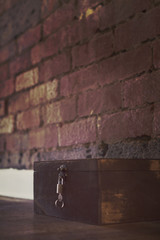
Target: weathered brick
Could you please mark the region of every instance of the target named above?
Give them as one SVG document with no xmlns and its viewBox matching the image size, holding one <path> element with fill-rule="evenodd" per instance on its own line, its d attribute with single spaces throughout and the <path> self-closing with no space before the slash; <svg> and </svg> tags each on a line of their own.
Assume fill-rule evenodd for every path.
<svg viewBox="0 0 160 240">
<path fill-rule="evenodd" d="M 5 113 L 5 101 L 4 100 L 0 100 L 0 116 L 3 116 Z"/>
<path fill-rule="evenodd" d="M 52 80 L 54 81 L 50 81 L 46 83 L 46 99 L 49 100 L 56 98 L 58 94 L 58 80 L 56 79 Z"/>
<path fill-rule="evenodd" d="M 11 133 L 14 131 L 14 117 L 11 115 L 9 115 L 5 117 L 0 119 L 0 134 Z"/>
<path fill-rule="evenodd" d="M 16 43 L 14 42 L 12 42 L 10 43 L 4 47 L 0 49 L 0 63 L 4 62 L 14 56 L 16 52 Z"/>
<path fill-rule="evenodd" d="M 115 31 L 115 50 L 118 51 L 124 49 L 128 49 L 146 40 L 151 39 L 155 37 L 160 34 L 160 24 L 159 26 L 160 18 L 160 7 L 156 8 L 151 11 L 147 12 L 139 18 L 133 19 L 133 20 L 119 26 Z"/>
<path fill-rule="evenodd" d="M 160 103 L 156 103 L 154 109 L 154 113 L 153 128 L 153 133 L 154 137 L 159 136 L 160 136 Z"/>
<path fill-rule="evenodd" d="M 58 143 L 58 131 L 56 126 L 54 125 L 52 126 L 50 126 L 45 129 L 45 138 L 44 147 L 46 148 L 50 148 L 57 147 Z"/>
<path fill-rule="evenodd" d="M 123 98 L 124 102 L 123 106 L 132 108 L 138 106 L 142 106 L 143 104 L 155 102 L 160 101 L 160 71 L 159 71 L 149 74 L 145 75 L 128 81 L 124 83 L 123 88 Z"/>
<path fill-rule="evenodd" d="M 46 100 L 46 88 L 45 84 L 40 84 L 42 85 L 37 86 L 34 88 L 30 90 L 30 96 L 29 94 L 30 98 L 30 104 L 34 106 L 40 104 L 40 103 L 44 103 Z"/>
<path fill-rule="evenodd" d="M 29 93 L 29 97 L 30 105 L 33 106 L 43 103 L 49 100 L 51 100 L 57 97 L 58 91 L 58 80 L 54 79 L 53 81 L 50 81 L 37 86 L 36 87 L 31 89 Z"/>
<path fill-rule="evenodd" d="M 17 113 L 15 112 L 26 110 L 28 107 L 29 109 L 30 103 L 29 94 L 28 92 L 24 92 L 17 95 L 14 95 L 13 97 L 9 99 L 8 105 L 8 109 L 9 113 Z"/>
<path fill-rule="evenodd" d="M 128 52 L 117 55 L 101 62 L 99 65 L 101 75 L 100 80 L 101 84 L 109 83 L 113 82 L 117 80 L 121 80 L 132 76 L 133 75 L 149 70 L 152 64 L 152 59 L 151 48 L 147 45 L 145 45 L 138 48 Z"/>
<path fill-rule="evenodd" d="M 6 138 L 6 148 L 7 150 L 12 152 L 17 151 L 26 150 L 28 147 L 28 135 L 26 134 L 22 134 L 14 133 L 16 134 L 8 135 Z"/>
<path fill-rule="evenodd" d="M 0 81 L 0 97 L 5 97 L 11 95 L 14 91 L 14 79 L 12 78 L 4 81 Z"/>
<path fill-rule="evenodd" d="M 44 128 L 38 128 L 40 129 L 33 130 L 29 132 L 29 147 L 30 149 L 37 148 L 44 148 L 45 140 L 45 132 Z"/>
<path fill-rule="evenodd" d="M 8 63 L 1 65 L 0 68 L 0 82 L 6 80 L 8 78 L 9 74 L 9 72 Z"/>
<path fill-rule="evenodd" d="M 108 143 L 111 143 L 120 141 L 129 138 L 133 138 L 142 136 L 146 135 L 147 136 L 151 136 L 152 132 L 152 118 L 153 118 L 152 114 L 152 110 L 149 106 L 149 108 L 133 110 L 131 111 L 125 111 L 109 115 L 105 115 L 101 118 L 97 120 L 99 121 L 97 123 L 98 129 L 99 139 L 103 140 Z"/>
<path fill-rule="evenodd" d="M 46 126 L 46 124 L 57 123 L 62 121 L 62 118 L 60 110 L 60 102 L 55 102 L 50 104 L 49 104 L 44 107 L 43 106 L 42 114 L 43 116 L 43 120 L 45 124 Z"/>
<path fill-rule="evenodd" d="M 84 90 L 90 89 L 94 89 L 98 87 L 99 78 L 100 76 L 98 68 L 98 65 L 94 64 L 94 65 L 88 67 L 84 69 L 78 70 L 80 71 L 75 72 L 63 77 L 61 80 L 60 88 L 60 92 L 62 96 L 67 96 L 73 94 L 75 94 Z"/>
<path fill-rule="evenodd" d="M 160 68 L 160 41 L 155 41 L 153 44 L 153 63 L 155 68 Z"/>
<path fill-rule="evenodd" d="M 70 124 L 65 124 L 61 127 L 59 129 L 59 145 L 62 146 L 66 146 L 75 145 L 80 143 L 84 143 L 93 142 L 96 140 L 96 127 L 95 118 L 87 118 L 89 119 L 84 119 L 77 122 L 69 123 Z"/>
<path fill-rule="evenodd" d="M 42 65 L 41 63 L 40 72 L 40 81 L 47 81 L 52 78 L 63 73 L 65 73 L 69 71 L 71 66 L 71 60 L 69 52 L 65 52 L 65 53 L 60 54 L 55 57 L 52 59 L 46 60 Z"/>
<path fill-rule="evenodd" d="M 151 1 L 149 0 L 140 0 L 142 1 L 136 0 L 129 0 L 131 1 L 125 0 L 113 0 L 108 4 L 100 9 L 99 16 L 100 14 L 100 29 L 103 30 L 106 28 L 108 28 L 113 25 L 115 25 L 120 22 L 132 16 L 136 13 L 150 8 L 151 6 Z"/>
<path fill-rule="evenodd" d="M 28 129 L 32 128 L 37 127 L 40 125 L 40 113 L 39 108 L 35 108 L 37 109 L 33 109 L 23 112 L 19 113 L 17 116 L 17 121 L 16 126 L 17 124 L 17 129 L 22 130 Z"/>
<path fill-rule="evenodd" d="M 121 105 L 121 87 L 120 83 L 106 87 L 102 89 L 95 90 L 82 93 L 83 94 L 79 96 L 78 105 L 78 113 L 80 117 L 84 116 L 88 116 L 104 112 L 109 111 L 114 111 L 120 109 Z"/>
<path fill-rule="evenodd" d="M 10 72 L 11 76 L 12 76 L 20 72 L 25 70 L 25 69 L 29 68 L 31 64 L 30 61 L 30 54 L 28 51 L 26 52 L 22 55 L 15 58 L 10 64 Z"/>
<path fill-rule="evenodd" d="M 19 37 L 17 41 L 18 43 L 18 50 L 20 53 L 25 49 L 33 45 L 34 44 L 35 44 L 40 40 L 41 36 L 41 25 L 39 25 L 34 28 L 27 30 L 24 34 Z"/>
<path fill-rule="evenodd" d="M 44 22 L 43 28 L 44 36 L 46 36 L 53 32 L 54 32 L 59 28 L 63 26 L 72 20 L 74 15 L 74 9 L 72 5 L 70 4 L 68 4 L 58 9 L 49 16 Z"/>
<path fill-rule="evenodd" d="M 32 86 L 38 83 L 39 77 L 39 75 L 38 68 L 33 68 L 35 69 L 32 69 L 19 75 L 18 77 L 17 75 L 16 82 L 16 91 L 20 91 L 21 90 Z"/>
</svg>

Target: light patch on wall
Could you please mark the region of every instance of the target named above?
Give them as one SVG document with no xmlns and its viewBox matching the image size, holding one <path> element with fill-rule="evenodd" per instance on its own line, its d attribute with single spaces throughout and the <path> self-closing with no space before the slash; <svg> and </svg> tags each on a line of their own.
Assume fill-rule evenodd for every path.
<svg viewBox="0 0 160 240">
<path fill-rule="evenodd" d="M 33 170 L 26 170 L 8 169 L 1 169 L 0 172 L 0 195 L 3 196 L 18 198 L 29 199 L 33 199 Z"/>
<path fill-rule="evenodd" d="M 86 15 L 86 18 L 90 15 L 94 13 L 93 9 L 89 8 L 88 8 L 85 15 Z"/>
</svg>

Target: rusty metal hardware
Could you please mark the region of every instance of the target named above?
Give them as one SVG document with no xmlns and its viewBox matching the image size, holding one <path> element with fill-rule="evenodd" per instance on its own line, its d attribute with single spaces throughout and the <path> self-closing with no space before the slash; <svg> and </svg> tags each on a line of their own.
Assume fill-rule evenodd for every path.
<svg viewBox="0 0 160 240">
<path fill-rule="evenodd" d="M 56 201 L 55 202 L 55 206 L 58 207 L 62 208 L 64 207 L 63 194 L 62 196 L 63 190 L 63 185 L 67 175 L 67 169 L 65 165 L 62 165 L 56 170 L 59 171 L 58 178 L 58 182 L 56 188 L 56 192 L 58 195 L 58 197 Z"/>
</svg>

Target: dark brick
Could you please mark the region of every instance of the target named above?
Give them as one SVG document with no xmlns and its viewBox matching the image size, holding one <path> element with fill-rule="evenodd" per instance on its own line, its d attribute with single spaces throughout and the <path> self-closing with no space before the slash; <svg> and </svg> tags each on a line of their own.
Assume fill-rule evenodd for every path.
<svg viewBox="0 0 160 240">
<path fill-rule="evenodd" d="M 4 44 L 17 36 L 21 33 L 22 33 L 27 29 L 36 25 L 40 19 L 40 15 L 41 1 L 37 0 L 32 1 L 32 0 L 22 0 L 12 8 L 5 13 L 0 17 L 0 36 L 1 34 L 0 42 L 0 46 L 4 45 Z"/>
<path fill-rule="evenodd" d="M 40 148 L 44 148 L 45 140 L 45 132 L 44 128 L 38 128 L 40 129 L 33 130 L 29 132 L 29 149 Z"/>
<path fill-rule="evenodd" d="M 0 82 L 1 82 L 7 79 L 9 75 L 9 70 L 8 63 L 1 65 L 0 68 Z"/>
<path fill-rule="evenodd" d="M 83 94 L 79 96 L 78 107 L 78 112 L 79 116 L 88 116 L 100 113 L 107 111 L 114 111 L 120 109 L 121 105 L 121 86 L 119 83 L 102 89 L 97 90 L 89 91 L 82 93 Z"/>
<path fill-rule="evenodd" d="M 20 72 L 25 70 L 31 66 L 30 59 L 30 52 L 25 52 L 23 55 L 19 56 L 17 56 L 14 60 L 10 62 L 10 72 L 11 76 L 12 76 Z"/>
<path fill-rule="evenodd" d="M 0 97 L 6 97 L 10 95 L 14 92 L 14 79 L 12 78 L 10 79 L 8 79 L 2 82 L 0 82 Z"/>
<path fill-rule="evenodd" d="M 43 27 L 44 36 L 46 36 L 53 32 L 54 32 L 61 27 L 65 25 L 73 19 L 74 13 L 74 9 L 72 5 L 70 4 L 68 4 L 58 9 L 45 20 Z"/>
<path fill-rule="evenodd" d="M 58 133 L 57 128 L 54 124 L 53 126 L 50 126 L 45 129 L 45 136 L 44 147 L 47 148 L 54 148 L 58 146 Z"/>
<path fill-rule="evenodd" d="M 41 25 L 39 25 L 34 28 L 32 28 L 27 31 L 22 35 L 18 38 L 17 43 L 18 41 L 18 50 L 20 53 L 25 49 L 33 45 L 34 44 L 35 44 L 40 40 L 41 36 Z"/>
<path fill-rule="evenodd" d="M 28 135 L 26 134 L 22 134 L 14 133 L 16 134 L 9 135 L 7 136 L 6 141 L 6 148 L 7 150 L 12 152 L 16 151 L 20 151 L 25 150 L 28 148 Z"/>
<path fill-rule="evenodd" d="M 144 71 L 145 71 L 149 70 L 152 64 L 152 59 L 151 48 L 147 45 L 145 45 L 138 48 L 128 52 L 117 55 L 101 62 L 99 65 L 101 75 L 100 80 L 101 84 L 110 83 L 111 83 L 117 80 L 121 80 L 135 75 Z"/>
<path fill-rule="evenodd" d="M 124 107 L 128 107 L 132 108 L 138 106 L 142 106 L 143 104 L 155 102 L 160 101 L 160 71 L 159 71 L 149 74 L 145 75 L 128 81 L 124 83 L 123 89 L 123 93 Z"/>
<path fill-rule="evenodd" d="M 159 42 L 158 40 L 154 42 L 153 45 L 153 63 L 155 68 L 160 68 L 160 40 Z"/>
<path fill-rule="evenodd" d="M 3 116 L 5 113 L 5 101 L 4 100 L 0 100 L 0 116 Z"/>
<path fill-rule="evenodd" d="M 153 128 L 153 132 L 154 136 L 160 136 L 160 123 L 159 125 L 160 121 L 160 103 L 156 103 L 155 106 L 154 113 Z"/>
<path fill-rule="evenodd" d="M 4 152 L 5 148 L 5 137 L 2 137 L 1 135 L 0 140 L 0 152 Z"/>
<path fill-rule="evenodd" d="M 4 47 L 0 49 L 0 63 L 4 62 L 14 56 L 16 52 L 16 46 L 15 42 L 11 42 L 13 43 L 10 43 Z"/>
<path fill-rule="evenodd" d="M 127 138 L 134 138 L 139 137 L 144 135 L 149 136 L 151 136 L 152 132 L 152 112 L 150 107 L 148 108 L 121 112 L 109 115 L 104 115 L 102 118 L 98 119 L 98 124 L 97 122 L 99 137 L 102 141 L 103 140 L 108 143 L 118 142 Z"/>
<path fill-rule="evenodd" d="M 116 51 L 117 51 L 130 48 L 142 42 L 155 37 L 160 34 L 160 24 L 159 26 L 160 18 L 160 7 L 153 9 L 153 10 L 146 13 L 140 17 L 119 26 L 115 31 L 115 47 Z"/>
<path fill-rule="evenodd" d="M 136 0 L 129 0 L 131 1 L 125 0 L 113 0 L 105 6 L 101 8 L 99 13 L 100 17 L 100 29 L 103 30 L 112 26 L 113 25 L 115 25 L 128 18 L 136 13 L 137 13 L 150 8 L 152 3 L 151 2 L 150 0 L 140 0 L 142 1 Z"/>
<path fill-rule="evenodd" d="M 42 0 L 41 8 L 41 12 L 42 18 L 45 18 L 50 13 L 55 10 L 60 6 L 60 1 L 58 0 Z"/>
</svg>

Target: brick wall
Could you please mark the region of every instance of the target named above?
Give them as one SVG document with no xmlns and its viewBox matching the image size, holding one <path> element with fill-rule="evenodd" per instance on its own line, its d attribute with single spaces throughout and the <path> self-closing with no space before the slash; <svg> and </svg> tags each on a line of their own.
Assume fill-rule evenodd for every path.
<svg viewBox="0 0 160 240">
<path fill-rule="evenodd" d="M 160 158 L 160 0 L 84 0 L 80 1 L 74 0 L 1 0 L 0 5 L 0 167 L 33 168 L 33 161 L 38 160 L 69 159 L 102 157 L 121 158 Z"/>
</svg>

